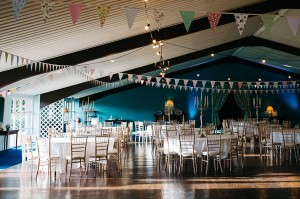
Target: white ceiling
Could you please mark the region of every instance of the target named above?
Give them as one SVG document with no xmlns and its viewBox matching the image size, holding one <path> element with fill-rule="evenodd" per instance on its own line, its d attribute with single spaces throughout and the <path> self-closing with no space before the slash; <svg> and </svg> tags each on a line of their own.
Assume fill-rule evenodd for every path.
<svg viewBox="0 0 300 199">
<path fill-rule="evenodd" d="M 10 0 L 1 0 L 0 5 L 1 9 L 0 14 L 0 50 L 32 60 L 41 62 L 45 60 L 66 55 L 99 46 L 122 40 L 145 33 L 144 26 L 150 21 L 152 31 L 157 30 L 158 26 L 154 21 L 153 8 L 160 9 L 164 12 L 164 19 L 160 25 L 160 29 L 180 24 L 184 30 L 180 10 L 195 10 L 194 20 L 206 17 L 206 11 L 217 11 L 224 12 L 235 9 L 262 2 L 262 0 L 227 0 L 211 1 L 201 0 L 197 1 L 163 0 L 148 0 L 146 4 L 148 17 L 147 19 L 144 1 L 111 1 L 79 0 L 71 2 L 84 4 L 85 6 L 76 24 L 73 26 L 68 6 L 69 1 L 65 0 L 55 1 L 56 5 L 47 22 L 43 22 L 39 0 L 28 0 L 18 20 L 14 19 Z M 36 95 L 55 91 L 105 76 L 130 70 L 153 64 L 160 60 L 150 42 L 149 45 L 115 54 L 110 55 L 78 64 L 67 69 L 39 74 L 31 77 L 16 81 L 1 87 L 0 91 L 13 90 L 18 94 Z M 299 49 L 300 43 L 300 34 L 293 36 L 285 16 L 277 17 L 269 34 L 264 29 L 259 15 L 248 19 L 242 37 L 238 33 L 235 22 L 233 22 L 218 26 L 216 31 L 212 33 L 211 29 L 206 29 L 164 41 L 163 52 L 163 58 L 167 60 L 235 41 L 247 37 L 253 36 Z M 283 52 L 278 50 L 260 46 L 235 48 L 221 53 L 218 58 L 231 55 L 244 59 L 259 63 L 262 57 L 268 58 L 267 65 L 300 74 L 300 61 L 298 55 Z M 172 65 L 170 72 L 192 67 L 197 63 L 204 63 L 211 60 L 207 54 L 197 59 L 191 60 L 183 64 Z M 111 10 L 103 27 L 100 26 L 96 8 L 100 5 L 110 5 Z M 128 28 L 124 10 L 127 7 L 139 8 L 139 12 L 131 29 Z M 3 52 L 0 64 L 0 72 L 9 71 L 18 67 L 16 57 L 11 65 L 10 56 L 6 64 Z M 95 87 L 78 93 L 72 96 L 81 97 L 103 91 L 108 89 Z M 284 15 L 300 15 L 300 9 L 285 9 L 275 12 Z M 95 73 L 84 73 L 83 69 L 95 69 Z M 146 74 L 158 75 L 158 71 Z M 115 59 L 114 64 L 109 61 Z M 293 66 L 288 67 L 283 65 Z"/>
</svg>

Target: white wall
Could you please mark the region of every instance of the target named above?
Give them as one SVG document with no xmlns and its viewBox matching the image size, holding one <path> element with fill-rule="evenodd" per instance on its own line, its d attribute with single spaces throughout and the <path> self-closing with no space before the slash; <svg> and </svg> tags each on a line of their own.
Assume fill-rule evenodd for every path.
<svg viewBox="0 0 300 199">
<path fill-rule="evenodd" d="M 13 97 L 27 98 L 31 98 L 33 101 L 32 105 L 33 109 L 32 128 L 27 132 L 25 133 L 32 134 L 36 134 L 38 135 L 40 131 L 40 95 L 33 96 L 31 95 L 16 95 L 12 93 L 12 94 L 6 96 L 4 104 L 3 126 L 4 130 L 6 124 L 10 124 L 11 114 L 11 102 Z M 8 147 L 8 148 L 13 147 L 15 147 L 15 135 L 11 135 L 13 136 L 9 136 Z M 3 146 L 3 142 L 4 136 L 1 136 L 0 145 L 0 150 L 2 150 Z M 21 144 L 20 135 L 22 133 L 19 133 L 18 144 L 19 145 Z"/>
</svg>

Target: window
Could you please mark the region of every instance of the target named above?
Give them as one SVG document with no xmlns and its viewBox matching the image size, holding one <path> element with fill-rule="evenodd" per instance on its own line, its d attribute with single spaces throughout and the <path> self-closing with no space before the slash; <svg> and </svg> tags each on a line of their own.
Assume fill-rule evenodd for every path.
<svg viewBox="0 0 300 199">
<path fill-rule="evenodd" d="M 11 129 L 19 129 L 20 132 L 24 132 L 27 134 L 31 134 L 32 128 L 33 108 L 33 100 L 28 98 L 14 98 L 12 99 L 11 108 Z"/>
</svg>

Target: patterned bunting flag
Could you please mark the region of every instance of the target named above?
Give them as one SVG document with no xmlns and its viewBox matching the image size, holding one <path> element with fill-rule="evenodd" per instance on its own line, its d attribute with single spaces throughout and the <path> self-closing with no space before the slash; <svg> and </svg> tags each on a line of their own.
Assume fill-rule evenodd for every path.
<svg viewBox="0 0 300 199">
<path fill-rule="evenodd" d="M 244 28 L 245 25 L 248 17 L 248 14 L 243 14 L 237 13 L 239 14 L 234 14 L 235 19 L 237 24 L 237 28 L 239 32 L 240 35 L 242 35 Z"/>
<path fill-rule="evenodd" d="M 183 81 L 185 86 L 187 86 L 188 80 L 184 79 Z"/>
<path fill-rule="evenodd" d="M 153 9 L 154 19 L 158 27 L 158 31 L 160 28 L 161 24 L 164 19 L 164 14 L 161 9 L 154 9 L 156 8 Z"/>
<path fill-rule="evenodd" d="M 98 8 L 98 12 L 100 19 L 100 26 L 102 27 L 104 24 L 109 13 L 110 9 L 110 7 L 106 6 L 99 6 Z"/>
<path fill-rule="evenodd" d="M 21 12 L 22 12 L 22 10 L 24 7 L 27 1 L 28 0 L 12 0 L 12 4 L 14 13 L 14 17 L 17 18 L 19 17 Z"/>
<path fill-rule="evenodd" d="M 179 79 L 175 79 L 175 84 L 176 86 L 179 82 Z"/>
<path fill-rule="evenodd" d="M 46 0 L 42 0 L 40 1 L 42 13 L 44 22 L 47 22 L 47 20 L 50 14 L 54 8 L 55 6 L 55 2 L 53 2 Z"/>
<path fill-rule="evenodd" d="M 73 25 L 75 25 L 80 15 L 82 8 L 83 10 L 84 5 L 80 4 L 78 4 L 70 3 L 69 6 L 71 17 L 72 17 Z"/>
<path fill-rule="evenodd" d="M 273 24 L 274 19 L 275 15 L 261 15 L 261 18 L 263 23 L 265 27 L 266 32 L 269 33 Z"/>
<path fill-rule="evenodd" d="M 193 11 L 180 11 L 180 13 L 182 17 L 186 30 L 188 33 L 191 24 L 193 20 L 193 18 L 195 14 L 195 12 Z"/>
<path fill-rule="evenodd" d="M 287 18 L 289 24 L 294 36 L 296 36 L 297 31 L 300 20 L 300 16 L 289 16 L 285 17 Z"/>
<path fill-rule="evenodd" d="M 214 32 L 221 17 L 221 14 L 219 13 L 212 13 L 208 12 L 207 15 L 208 15 L 208 19 L 210 24 L 210 26 L 213 32 Z"/>
<path fill-rule="evenodd" d="M 131 28 L 136 17 L 138 15 L 139 9 L 135 8 L 132 8 L 126 7 L 124 13 L 125 11 L 125 14 L 127 21 L 129 29 L 131 29 Z"/>
<path fill-rule="evenodd" d="M 192 80 L 194 88 L 195 87 L 196 87 L 198 81 L 196 80 Z"/>
</svg>

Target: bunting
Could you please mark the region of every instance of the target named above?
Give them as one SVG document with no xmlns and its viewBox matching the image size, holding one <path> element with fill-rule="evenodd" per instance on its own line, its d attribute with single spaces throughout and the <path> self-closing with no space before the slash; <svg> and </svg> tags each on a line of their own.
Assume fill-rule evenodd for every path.
<svg viewBox="0 0 300 199">
<path fill-rule="evenodd" d="M 275 16 L 276 15 L 261 15 L 261 18 L 265 28 L 266 32 L 269 33 L 273 24 L 273 23 Z"/>
<path fill-rule="evenodd" d="M 213 33 L 216 29 L 218 23 L 221 17 L 221 14 L 219 13 L 213 13 L 209 12 L 207 13 L 208 17 L 208 21 L 209 19 L 210 26 L 212 30 Z"/>
<path fill-rule="evenodd" d="M 297 31 L 300 20 L 300 16 L 288 16 L 286 17 L 291 29 L 294 36 L 296 36 Z"/>
<path fill-rule="evenodd" d="M 98 9 L 98 14 L 100 18 L 100 25 L 102 28 L 104 24 L 109 13 L 110 9 L 110 7 L 106 6 L 99 6 Z"/>
<path fill-rule="evenodd" d="M 14 17 L 17 18 L 21 15 L 20 14 L 22 11 L 27 1 L 28 0 L 12 0 L 12 4 L 14 13 Z"/>
<path fill-rule="evenodd" d="M 53 2 L 46 0 L 42 0 L 40 1 L 41 7 L 43 18 L 44 23 L 46 23 L 50 15 L 50 14 L 54 8 L 55 6 L 55 2 Z"/>
<path fill-rule="evenodd" d="M 74 25 L 76 24 L 81 12 L 84 7 L 84 5 L 80 4 L 70 3 L 69 6 L 69 8 L 73 24 Z"/>
<path fill-rule="evenodd" d="M 163 20 L 164 20 L 164 14 L 161 9 L 154 9 L 156 8 L 153 9 L 154 19 L 158 27 L 158 31 L 159 30 Z"/>
<path fill-rule="evenodd" d="M 244 29 L 244 27 L 248 18 L 248 14 L 244 14 L 238 13 L 239 14 L 234 14 L 235 19 L 237 24 L 237 28 L 241 37 L 242 34 Z"/>
<path fill-rule="evenodd" d="M 138 15 L 139 9 L 135 8 L 126 7 L 124 12 L 126 17 L 129 29 L 131 29 L 131 28 L 136 17 Z"/>
<path fill-rule="evenodd" d="M 182 17 L 184 24 L 185 27 L 187 32 L 188 32 L 190 27 L 193 20 L 193 18 L 195 14 L 195 12 L 193 11 L 180 11 L 180 13 Z"/>
</svg>

